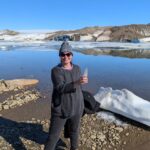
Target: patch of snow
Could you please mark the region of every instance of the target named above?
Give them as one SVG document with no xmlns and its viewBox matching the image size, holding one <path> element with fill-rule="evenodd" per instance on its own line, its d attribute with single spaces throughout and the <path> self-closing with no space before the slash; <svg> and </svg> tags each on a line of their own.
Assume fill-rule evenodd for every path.
<svg viewBox="0 0 150 150">
<path fill-rule="evenodd" d="M 144 124 L 148 126 L 150 126 L 150 102 L 139 97 L 130 91 L 126 89 L 118 90 L 114 90 L 111 88 L 110 87 L 108 88 L 101 87 L 97 94 L 94 96 L 97 101 L 101 103 L 101 108 L 107 110 L 121 115 L 126 117 Z"/>
<path fill-rule="evenodd" d="M 145 38 L 139 39 L 140 42 L 150 42 L 150 37 Z"/>
</svg>

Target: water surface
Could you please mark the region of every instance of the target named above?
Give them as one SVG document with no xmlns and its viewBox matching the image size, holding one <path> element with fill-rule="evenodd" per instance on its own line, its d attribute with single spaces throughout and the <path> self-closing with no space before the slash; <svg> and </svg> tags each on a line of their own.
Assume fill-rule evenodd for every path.
<svg viewBox="0 0 150 150">
<path fill-rule="evenodd" d="M 150 100 L 150 70 L 149 68 L 150 64 L 150 59 L 138 58 L 130 58 L 99 55 L 98 56 L 81 54 L 81 53 L 74 52 L 73 62 L 81 66 L 82 73 L 87 66 L 89 71 L 89 81 L 88 85 L 83 86 L 83 90 L 84 89 L 90 90 L 92 93 L 96 93 L 101 86 L 106 87 L 111 87 L 114 89 L 121 89 L 126 88 L 134 93 L 139 96 L 145 99 Z M 36 78 L 40 80 L 38 88 L 43 91 L 51 91 L 52 87 L 50 75 L 50 71 L 52 67 L 53 67 L 59 63 L 58 51 L 53 50 L 47 51 L 42 50 L 38 51 L 33 49 L 28 50 L 26 48 L 22 49 L 18 49 L 11 51 L 0 51 L 0 79 L 28 78 Z"/>
</svg>

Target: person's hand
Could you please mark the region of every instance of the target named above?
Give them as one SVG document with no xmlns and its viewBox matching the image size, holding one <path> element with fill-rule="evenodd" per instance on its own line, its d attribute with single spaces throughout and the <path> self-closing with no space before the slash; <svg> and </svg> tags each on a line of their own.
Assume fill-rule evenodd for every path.
<svg viewBox="0 0 150 150">
<path fill-rule="evenodd" d="M 86 76 L 81 76 L 79 80 L 75 81 L 75 84 L 84 84 L 88 83 L 88 77 Z"/>
<path fill-rule="evenodd" d="M 81 84 L 85 84 L 88 83 L 88 77 L 86 76 L 81 76 L 80 81 Z"/>
</svg>

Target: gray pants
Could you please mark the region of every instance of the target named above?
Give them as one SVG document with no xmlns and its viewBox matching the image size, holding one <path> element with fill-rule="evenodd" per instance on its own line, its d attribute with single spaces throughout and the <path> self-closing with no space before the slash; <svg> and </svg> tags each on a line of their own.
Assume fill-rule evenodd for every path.
<svg viewBox="0 0 150 150">
<path fill-rule="evenodd" d="M 69 119 L 70 127 L 70 134 L 69 132 L 70 138 L 71 150 L 74 150 L 78 148 L 78 140 L 80 124 L 80 120 L 82 115 L 80 114 L 78 114 L 76 115 L 66 119 L 60 118 L 62 117 L 54 116 L 52 114 L 51 118 L 51 122 L 49 132 L 49 137 L 47 142 L 45 146 L 45 150 L 54 150 L 57 142 L 59 139 L 60 133 L 62 130 L 67 120 Z"/>
</svg>

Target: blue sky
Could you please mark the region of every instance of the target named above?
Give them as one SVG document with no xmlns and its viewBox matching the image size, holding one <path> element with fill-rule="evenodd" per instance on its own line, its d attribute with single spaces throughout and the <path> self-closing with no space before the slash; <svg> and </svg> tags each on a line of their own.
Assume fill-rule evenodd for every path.
<svg viewBox="0 0 150 150">
<path fill-rule="evenodd" d="M 150 23 L 150 10 L 149 8 L 150 4 L 150 0 L 0 0 L 0 29 L 11 29 L 18 30 L 25 29 L 29 30 L 36 29 L 34 30 L 41 29 L 63 29 L 67 30 L 72 29 L 77 29 L 89 26 L 112 26 L 116 25 L 139 24 L 145 24 Z"/>
</svg>

